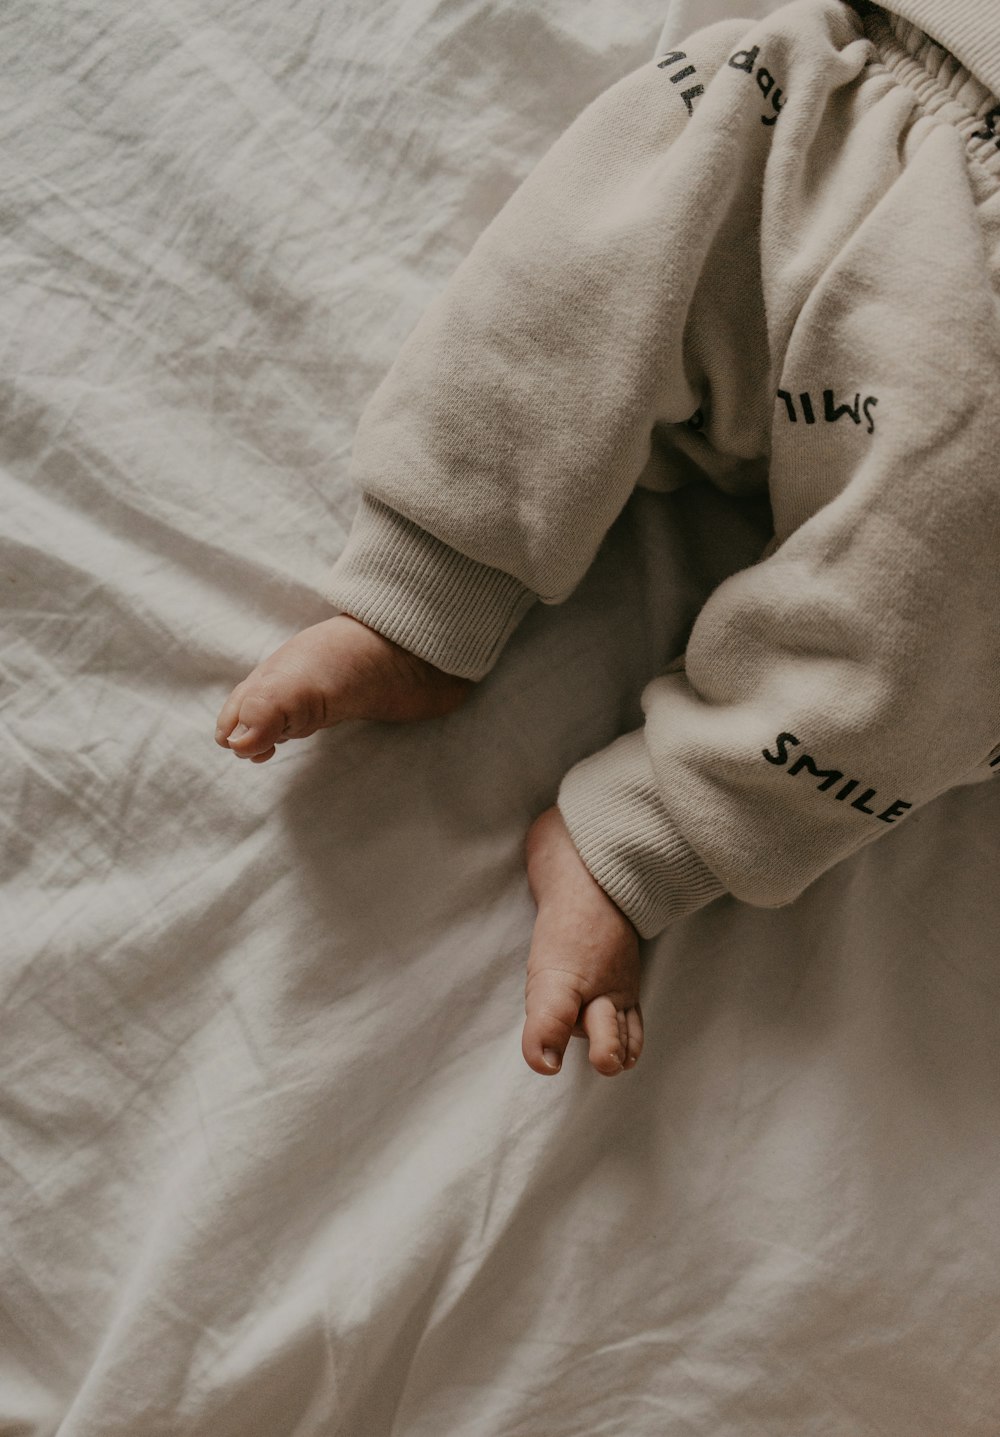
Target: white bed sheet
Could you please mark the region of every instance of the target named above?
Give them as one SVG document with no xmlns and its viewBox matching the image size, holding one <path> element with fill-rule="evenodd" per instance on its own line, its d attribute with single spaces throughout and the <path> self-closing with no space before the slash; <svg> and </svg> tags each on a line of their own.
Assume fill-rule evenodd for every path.
<svg viewBox="0 0 1000 1437">
<path fill-rule="evenodd" d="M 9 0 L 0 13 L 0 479 L 3 485 L 3 954 L 0 969 L 0 1437 L 620 1437 L 996 1437 L 1000 1154 L 1000 789 L 988 784 L 947 794 L 776 912 L 721 899 L 645 946 L 646 1053 L 634 1074 L 601 1080 L 575 1042 L 559 1079 L 537 1078 L 519 1057 L 524 965 L 534 912 L 522 869 L 521 840 L 569 765 L 640 721 L 639 698 L 717 579 L 696 558 L 703 525 L 730 525 L 735 567 L 759 550 L 759 517 L 709 494 L 636 495 L 572 600 L 528 615 L 498 666 L 458 715 L 418 726 L 347 724 L 251 768 L 212 745 L 212 718 L 229 687 L 287 634 L 327 613 L 318 593 L 354 512 L 346 462 L 359 411 L 419 313 L 520 178 L 585 102 L 654 52 L 665 15 L 655 0 L 401 0 L 163 0 L 155 7 L 118 0 Z"/>
</svg>

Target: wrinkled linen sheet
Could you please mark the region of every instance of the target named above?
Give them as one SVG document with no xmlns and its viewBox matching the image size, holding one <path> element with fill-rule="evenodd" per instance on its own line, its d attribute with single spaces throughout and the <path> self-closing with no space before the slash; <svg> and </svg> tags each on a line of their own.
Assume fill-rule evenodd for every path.
<svg viewBox="0 0 1000 1437">
<path fill-rule="evenodd" d="M 497 667 L 459 714 L 423 725 L 346 724 L 251 767 L 213 746 L 213 716 L 230 686 L 287 635 L 328 613 L 318 594 L 354 513 L 347 458 L 359 411 L 422 309 L 533 162 L 589 99 L 676 36 L 654 0 L 400 0 L 167 0 L 153 7 L 119 0 L 9 0 L 0 13 L 0 248 L 3 675 L 3 919 L 0 970 L 0 1437 L 601 1437 L 997 1437 L 1000 1339 L 1000 962 L 1000 786 L 962 787 L 928 805 L 779 911 L 721 899 L 644 946 L 647 1050 L 634 1073 L 602 1080 L 575 1041 L 558 1079 L 536 1077 L 520 1058 L 524 966 L 534 916 L 520 845 L 570 764 L 641 721 L 641 687 L 675 654 L 718 575 L 700 559 L 699 536 L 728 525 L 734 569 L 754 560 L 767 536 L 760 512 L 702 491 L 634 496 L 572 599 L 528 614 Z"/>
</svg>

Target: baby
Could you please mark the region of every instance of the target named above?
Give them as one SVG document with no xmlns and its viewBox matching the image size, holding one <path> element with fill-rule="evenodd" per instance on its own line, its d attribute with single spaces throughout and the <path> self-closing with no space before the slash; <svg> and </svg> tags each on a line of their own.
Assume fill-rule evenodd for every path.
<svg viewBox="0 0 1000 1437">
<path fill-rule="evenodd" d="M 361 418 L 352 461 L 361 503 L 326 592 L 337 614 L 291 638 L 235 688 L 220 712 L 216 740 L 242 758 L 265 763 L 282 743 L 347 719 L 409 721 L 451 714 L 490 670 L 528 608 L 568 598 L 636 486 L 660 492 L 708 483 L 735 497 L 767 496 L 774 534 L 757 562 L 719 583 L 697 616 L 685 649 L 642 691 L 644 725 L 573 767 L 526 837 L 527 878 L 539 910 L 528 961 L 522 1055 L 536 1073 L 556 1073 L 572 1035 L 587 1038 L 592 1067 L 609 1077 L 635 1066 L 643 1046 L 638 943 L 724 894 L 763 908 L 789 904 L 820 875 L 944 791 L 1000 772 L 1000 412 L 995 393 L 1000 357 L 1000 33 L 976 0 L 899 0 L 889 9 L 841 0 L 794 0 L 761 22 L 719 21 L 617 83 L 583 112 L 494 219 L 410 337 Z"/>
</svg>

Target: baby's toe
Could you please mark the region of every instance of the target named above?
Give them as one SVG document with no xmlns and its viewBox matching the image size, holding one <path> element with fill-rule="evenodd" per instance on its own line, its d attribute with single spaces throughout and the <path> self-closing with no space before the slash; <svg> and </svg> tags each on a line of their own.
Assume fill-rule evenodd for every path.
<svg viewBox="0 0 1000 1437">
<path fill-rule="evenodd" d="M 241 702 L 243 694 L 246 688 L 246 680 L 234 688 L 220 710 L 216 721 L 215 734 L 215 742 L 225 749 L 229 747 L 228 740 L 238 722 Z"/>
<path fill-rule="evenodd" d="M 522 1037 L 522 1053 L 530 1068 L 541 1074 L 550 1075 L 558 1071 L 580 1009 L 579 996 L 557 970 L 541 970 L 530 977 L 526 990 L 526 1017 Z"/>
<path fill-rule="evenodd" d="M 627 1048 L 627 1030 L 623 1016 L 609 997 L 601 995 L 588 1003 L 581 1016 L 581 1021 L 590 1043 L 589 1058 L 592 1066 L 603 1075 L 614 1076 L 622 1071 Z M 620 1027 L 619 1018 L 623 1020 Z"/>
<path fill-rule="evenodd" d="M 285 729 L 287 721 L 286 712 L 276 696 L 266 692 L 250 690 L 245 692 L 239 705 L 237 721 L 227 736 L 227 746 L 240 757 L 260 759 L 271 756 L 275 743 Z"/>
<path fill-rule="evenodd" d="M 629 1069 L 635 1066 L 642 1051 L 644 1040 L 644 1032 L 642 1015 L 640 1005 L 636 1004 L 627 1010 L 625 1015 L 627 1030 L 627 1056 L 625 1060 L 625 1067 Z"/>
</svg>

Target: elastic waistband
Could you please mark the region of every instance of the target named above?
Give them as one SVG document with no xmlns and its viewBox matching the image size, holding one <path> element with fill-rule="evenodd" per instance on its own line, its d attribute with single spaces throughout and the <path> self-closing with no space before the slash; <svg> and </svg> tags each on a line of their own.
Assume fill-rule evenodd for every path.
<svg viewBox="0 0 1000 1437">
<path fill-rule="evenodd" d="M 925 112 L 939 115 L 951 123 L 964 138 L 968 152 L 1000 179 L 1000 102 L 985 85 L 934 39 L 910 21 L 888 11 L 870 11 L 863 20 L 864 31 L 876 46 L 880 62 L 902 83 L 915 92 Z"/>
</svg>

